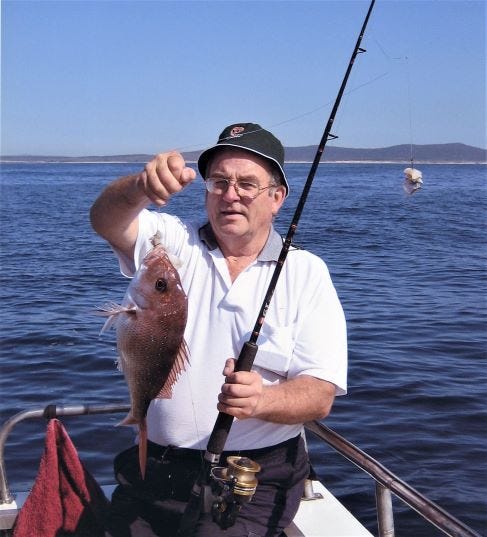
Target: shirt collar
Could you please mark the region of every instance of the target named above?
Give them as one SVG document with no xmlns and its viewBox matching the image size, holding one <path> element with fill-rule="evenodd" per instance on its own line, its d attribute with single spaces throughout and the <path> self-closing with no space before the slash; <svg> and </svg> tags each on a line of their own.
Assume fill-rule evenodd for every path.
<svg viewBox="0 0 487 537">
<path fill-rule="evenodd" d="M 280 235 L 272 226 L 269 236 L 266 243 L 256 259 L 259 261 L 277 261 L 281 252 L 283 241 Z M 206 224 L 199 228 L 199 234 L 200 240 L 204 242 L 208 249 L 211 251 L 219 247 L 216 238 L 209 222 L 206 223 Z"/>
</svg>

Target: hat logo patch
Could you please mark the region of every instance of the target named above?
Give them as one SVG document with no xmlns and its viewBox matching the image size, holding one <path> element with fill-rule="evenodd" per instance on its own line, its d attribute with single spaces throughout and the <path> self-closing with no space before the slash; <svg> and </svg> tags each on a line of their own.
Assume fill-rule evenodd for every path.
<svg viewBox="0 0 487 537">
<path fill-rule="evenodd" d="M 230 136 L 233 137 L 238 137 L 242 136 L 243 131 L 245 130 L 244 127 L 240 126 L 239 126 L 232 128 L 232 130 L 230 132 Z"/>
</svg>

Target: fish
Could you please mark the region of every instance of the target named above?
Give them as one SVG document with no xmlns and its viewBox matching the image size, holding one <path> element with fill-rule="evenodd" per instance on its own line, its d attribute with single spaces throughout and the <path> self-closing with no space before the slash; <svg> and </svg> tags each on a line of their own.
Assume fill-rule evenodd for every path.
<svg viewBox="0 0 487 537">
<path fill-rule="evenodd" d="M 98 313 L 108 317 L 101 331 L 102 334 L 113 327 L 116 331 L 118 356 L 118 367 L 123 373 L 129 389 L 131 409 L 120 425 L 139 425 L 139 463 L 142 479 L 144 479 L 147 460 L 147 425 L 146 418 L 151 399 L 172 397 L 172 390 L 179 377 L 189 364 L 189 350 L 184 338 L 184 332 L 187 320 L 188 302 L 176 268 L 181 266 L 180 260 L 167 253 L 161 243 L 161 235 L 157 232 L 151 239 L 153 247 L 146 255 L 127 288 L 122 304 L 110 303 L 98 308 Z"/>
<path fill-rule="evenodd" d="M 415 192 L 420 189 L 423 183 L 422 176 L 422 172 L 414 168 L 406 168 L 403 173 L 405 174 L 404 182 L 403 187 L 406 193 L 411 194 Z"/>
</svg>

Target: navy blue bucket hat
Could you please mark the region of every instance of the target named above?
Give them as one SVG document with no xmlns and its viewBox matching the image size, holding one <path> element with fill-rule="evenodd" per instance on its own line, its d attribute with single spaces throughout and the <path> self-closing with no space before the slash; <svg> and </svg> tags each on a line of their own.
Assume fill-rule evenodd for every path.
<svg viewBox="0 0 487 537">
<path fill-rule="evenodd" d="M 202 152 L 198 160 L 198 169 L 203 178 L 206 178 L 206 170 L 209 162 L 216 151 L 223 147 L 236 147 L 259 155 L 272 163 L 274 167 L 279 173 L 286 190 L 286 196 L 289 192 L 289 185 L 284 170 L 284 149 L 280 141 L 270 132 L 262 128 L 260 125 L 252 123 L 237 123 L 229 126 L 224 129 L 220 135 L 216 144 Z"/>
</svg>

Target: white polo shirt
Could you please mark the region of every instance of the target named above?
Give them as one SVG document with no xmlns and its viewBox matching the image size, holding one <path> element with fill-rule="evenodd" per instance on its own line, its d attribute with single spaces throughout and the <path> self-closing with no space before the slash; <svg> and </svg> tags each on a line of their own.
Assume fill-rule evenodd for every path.
<svg viewBox="0 0 487 537">
<path fill-rule="evenodd" d="M 216 403 L 224 380 L 222 373 L 226 358 L 238 356 L 244 343 L 249 340 L 282 247 L 282 238 L 273 229 L 266 245 L 256 261 L 244 270 L 232 284 L 224 257 L 217 245 L 209 224 L 184 222 L 171 215 L 144 210 L 139 217 L 139 231 L 133 261 L 120 259 L 121 272 L 130 278 L 151 246 L 150 239 L 158 230 L 162 235 L 162 243 L 167 251 L 179 257 L 183 265 L 178 269 L 183 287 L 188 296 L 188 318 L 185 334 L 190 353 L 190 364 L 174 386 L 172 399 L 153 399 L 148 412 L 148 438 L 156 443 L 205 450 L 217 415 Z M 258 349 L 253 368 L 261 374 L 265 384 L 276 384 L 304 373 L 336 384 L 337 396 L 346 393 L 347 363 L 346 328 L 344 314 L 325 263 L 318 257 L 306 251 L 292 248 L 289 252 L 274 293 L 257 343 Z M 277 444 L 301 433 L 302 425 L 283 425 L 252 418 L 234 421 L 224 448 L 230 450 L 254 449 Z"/>
</svg>

